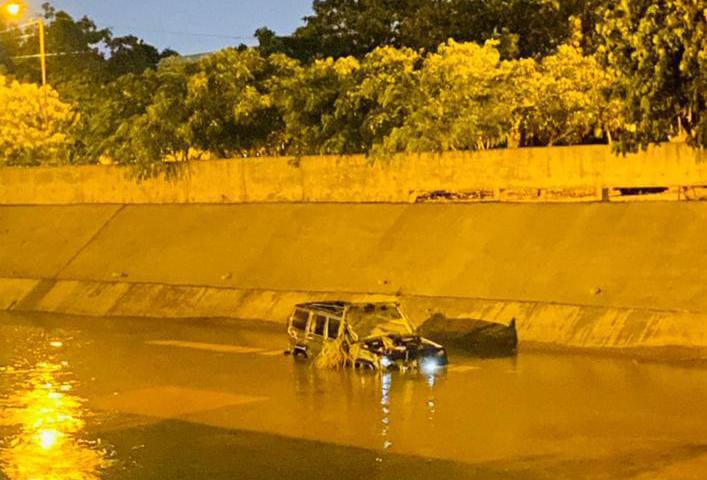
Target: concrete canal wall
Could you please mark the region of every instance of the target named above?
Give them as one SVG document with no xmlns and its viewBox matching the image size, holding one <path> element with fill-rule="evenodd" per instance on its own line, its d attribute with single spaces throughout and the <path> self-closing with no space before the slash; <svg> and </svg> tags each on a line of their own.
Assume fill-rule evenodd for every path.
<svg viewBox="0 0 707 480">
<path fill-rule="evenodd" d="M 372 159 L 361 156 L 284 158 L 255 158 L 194 162 L 174 182 L 157 179 L 136 183 L 125 168 L 105 166 L 13 168 L 0 168 L 0 204 L 107 204 L 236 203 L 271 202 L 410 203 L 429 197 L 431 193 L 443 191 L 468 201 L 595 201 L 601 198 L 603 189 L 636 187 L 670 187 L 664 199 L 707 198 L 707 151 L 692 149 L 682 143 L 671 143 L 623 157 L 612 155 L 609 147 L 604 145 L 490 150 L 479 152 L 453 152 L 444 154 L 405 155 L 382 159 Z"/>
<path fill-rule="evenodd" d="M 414 321 L 419 322 L 435 312 L 507 322 L 516 317 L 522 343 L 589 348 L 693 347 L 707 350 L 707 204 L 703 202 L 640 202 L 630 203 L 500 204 L 366 204 L 294 203 L 219 205 L 73 205 L 0 207 L 0 309 L 120 316 L 248 318 L 282 322 L 295 302 L 320 299 L 399 299 Z"/>
<path fill-rule="evenodd" d="M 398 299 L 418 324 L 434 312 L 506 322 L 517 318 L 521 343 L 590 348 L 690 347 L 707 350 L 707 203 L 688 200 L 707 199 L 707 153 L 679 144 L 668 144 L 626 157 L 614 157 L 607 146 L 561 147 L 410 156 L 371 160 L 360 156 L 344 157 L 264 158 L 195 162 L 175 181 L 157 179 L 136 183 L 125 169 L 104 166 L 0 169 L 0 309 L 101 315 L 175 318 L 194 317 L 229 317 L 283 322 L 294 303 L 320 299 L 366 300 Z M 621 189 L 668 188 L 658 196 L 618 196 Z"/>
</svg>

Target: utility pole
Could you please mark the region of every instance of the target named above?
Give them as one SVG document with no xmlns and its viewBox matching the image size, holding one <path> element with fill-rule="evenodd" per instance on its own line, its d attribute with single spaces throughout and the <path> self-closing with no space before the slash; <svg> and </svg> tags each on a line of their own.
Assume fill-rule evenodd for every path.
<svg viewBox="0 0 707 480">
<path fill-rule="evenodd" d="M 42 79 L 42 86 L 46 88 L 47 82 L 46 53 L 45 46 L 45 30 L 44 19 L 40 16 L 37 21 L 38 25 L 39 32 L 40 58 L 41 71 Z"/>
<path fill-rule="evenodd" d="M 40 15 L 35 19 L 31 20 L 23 25 L 18 26 L 21 27 L 35 24 L 38 26 L 39 46 L 39 55 L 41 71 L 41 79 L 43 87 L 47 85 L 46 47 L 45 44 L 45 29 L 44 18 Z M 11 19 L 18 19 L 22 17 L 27 6 L 20 0 L 12 0 L 2 5 L 2 13 L 4 13 Z"/>
</svg>

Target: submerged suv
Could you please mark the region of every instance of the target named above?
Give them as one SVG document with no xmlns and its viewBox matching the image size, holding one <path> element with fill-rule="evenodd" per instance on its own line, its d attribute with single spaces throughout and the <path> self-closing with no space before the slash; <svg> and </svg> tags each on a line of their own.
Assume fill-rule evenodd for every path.
<svg viewBox="0 0 707 480">
<path fill-rule="evenodd" d="M 290 350 L 293 355 L 309 358 L 313 358 L 320 354 L 327 344 L 338 342 L 347 359 L 345 362 L 357 368 L 378 370 L 418 368 L 427 372 L 448 364 L 447 350 L 440 345 L 427 339 L 420 337 L 413 326 L 401 311 L 398 303 L 353 303 L 338 301 L 298 304 L 288 320 L 288 332 L 290 339 Z"/>
</svg>

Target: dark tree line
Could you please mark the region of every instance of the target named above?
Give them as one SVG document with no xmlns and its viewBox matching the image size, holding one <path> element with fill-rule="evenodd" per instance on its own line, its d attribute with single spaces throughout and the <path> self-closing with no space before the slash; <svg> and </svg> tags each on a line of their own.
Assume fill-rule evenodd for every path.
<svg viewBox="0 0 707 480">
<path fill-rule="evenodd" d="M 280 52 L 301 60 L 317 58 L 352 56 L 361 57 L 380 46 L 404 47 L 432 52 L 441 44 L 451 38 L 457 41 L 482 43 L 490 39 L 498 39 L 501 52 L 505 58 L 544 56 L 553 52 L 571 37 L 570 18 L 575 17 L 581 19 L 587 48 L 592 44 L 597 20 L 596 8 L 606 0 L 341 0 L 315 0 L 313 4 L 314 14 L 305 18 L 305 25 L 296 30 L 292 36 L 279 37 L 267 28 L 258 30 L 257 35 L 262 50 L 268 53 Z"/>
</svg>

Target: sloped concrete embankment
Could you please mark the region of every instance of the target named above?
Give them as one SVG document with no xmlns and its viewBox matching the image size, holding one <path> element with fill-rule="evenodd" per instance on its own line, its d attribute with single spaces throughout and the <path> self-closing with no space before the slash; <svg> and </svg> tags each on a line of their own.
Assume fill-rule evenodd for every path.
<svg viewBox="0 0 707 480">
<path fill-rule="evenodd" d="M 588 348 L 707 347 L 707 248 L 707 204 L 663 202 L 626 204 L 496 204 L 422 205 L 311 204 L 34 206 L 0 207 L 0 309 L 114 316 L 185 317 L 229 317 L 283 322 L 293 303 L 319 299 L 399 299 L 414 321 L 419 323 L 434 312 L 506 322 L 517 318 L 521 343 Z"/>
<path fill-rule="evenodd" d="M 507 323 L 513 318 L 517 318 L 521 347 L 542 347 L 589 349 L 642 350 L 677 347 L 690 349 L 689 357 L 702 356 L 707 352 L 707 315 L 703 313 L 650 310 L 644 309 L 551 304 L 547 303 L 404 295 L 400 296 L 327 292 L 311 292 L 248 290 L 225 288 L 63 280 L 0 279 L 0 308 L 8 310 L 119 317 L 139 317 L 184 319 L 231 318 L 261 320 L 283 324 L 293 305 L 302 302 L 339 299 L 353 301 L 400 301 L 405 311 L 418 323 L 434 312 L 444 312 L 448 315 Z"/>
</svg>

